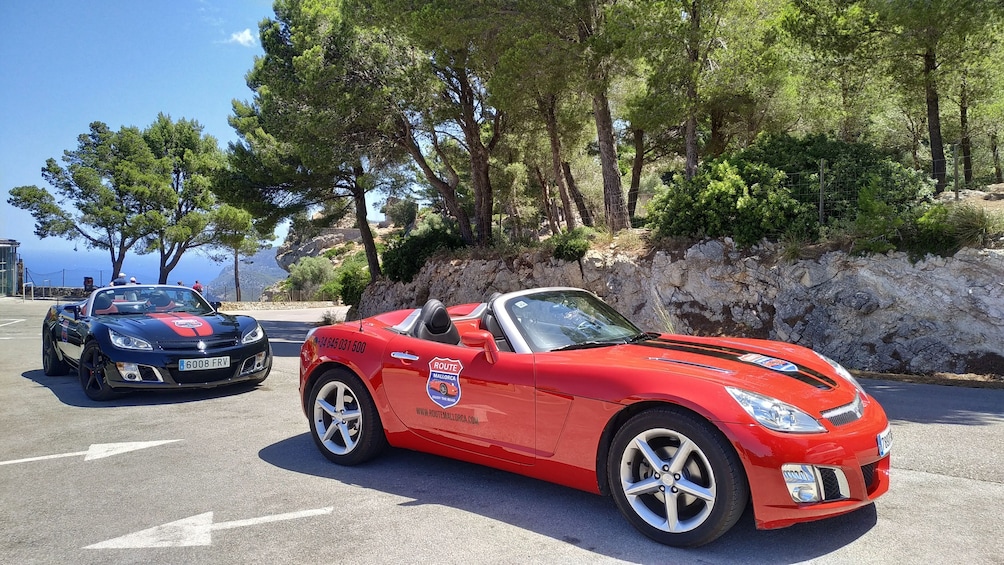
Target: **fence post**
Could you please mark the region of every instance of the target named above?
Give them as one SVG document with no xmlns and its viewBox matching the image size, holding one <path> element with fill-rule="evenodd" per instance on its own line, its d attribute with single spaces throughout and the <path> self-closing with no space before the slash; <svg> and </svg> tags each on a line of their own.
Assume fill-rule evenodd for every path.
<svg viewBox="0 0 1004 565">
<path fill-rule="evenodd" d="M 826 159 L 820 159 L 819 180 L 819 202 L 818 207 L 819 223 L 822 227 L 824 223 L 824 197 L 825 191 L 824 189 L 825 185 L 824 175 Z"/>
</svg>

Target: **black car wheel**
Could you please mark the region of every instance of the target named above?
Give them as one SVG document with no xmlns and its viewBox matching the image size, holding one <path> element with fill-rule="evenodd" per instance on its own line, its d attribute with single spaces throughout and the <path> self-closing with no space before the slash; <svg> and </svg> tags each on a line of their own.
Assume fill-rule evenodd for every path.
<svg viewBox="0 0 1004 565">
<path fill-rule="evenodd" d="M 55 376 L 68 374 L 69 366 L 64 360 L 60 358 L 56 349 L 54 341 L 46 328 L 43 328 L 42 353 L 43 373 L 48 376 Z"/>
<path fill-rule="evenodd" d="M 378 412 L 367 388 L 354 374 L 344 369 L 333 369 L 324 373 L 313 386 L 308 405 L 312 436 L 320 451 L 331 461 L 344 465 L 355 465 L 366 461 L 377 455 L 386 446 L 386 439 Z"/>
<path fill-rule="evenodd" d="M 97 342 L 91 341 L 85 347 L 81 356 L 79 366 L 79 378 L 85 394 L 94 401 L 106 401 L 115 397 L 116 393 L 107 383 L 104 372 L 105 359 Z"/>
<path fill-rule="evenodd" d="M 722 535 L 735 524 L 744 510 L 748 500 L 748 485 L 742 464 L 731 445 L 721 433 L 699 418 L 679 410 L 661 408 L 642 412 L 631 419 L 616 433 L 608 459 L 608 474 L 612 495 L 620 511 L 633 526 L 647 536 L 663 544 L 680 547 L 693 547 L 708 543 Z"/>
</svg>

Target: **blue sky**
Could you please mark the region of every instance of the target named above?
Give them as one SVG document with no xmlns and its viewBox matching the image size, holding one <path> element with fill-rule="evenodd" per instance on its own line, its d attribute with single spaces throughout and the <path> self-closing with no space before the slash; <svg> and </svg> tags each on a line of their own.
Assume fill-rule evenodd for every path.
<svg viewBox="0 0 1004 565">
<path fill-rule="evenodd" d="M 77 148 L 76 136 L 88 131 L 89 123 L 101 120 L 114 130 L 122 126 L 149 127 L 160 111 L 176 119 L 195 119 L 205 127 L 204 132 L 217 138 L 222 149 L 237 137 L 227 123 L 233 99 L 249 100 L 253 97 L 243 78 L 262 53 L 257 31 L 260 20 L 274 16 L 271 0 L 1 0 L 0 19 L 7 26 L 0 36 L 0 238 L 20 241 L 19 251 L 26 259 L 36 251 L 73 250 L 73 242 L 51 238 L 39 241 L 34 234 L 34 220 L 28 213 L 7 204 L 11 187 L 35 184 L 50 189 L 39 174 L 47 158 L 61 159 L 64 150 Z M 95 259 L 110 265 L 107 252 L 100 252 Z"/>
</svg>

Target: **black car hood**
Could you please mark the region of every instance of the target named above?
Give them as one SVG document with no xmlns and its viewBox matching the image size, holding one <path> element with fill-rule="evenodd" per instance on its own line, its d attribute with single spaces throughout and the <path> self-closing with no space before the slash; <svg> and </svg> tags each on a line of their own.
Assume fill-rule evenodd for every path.
<svg viewBox="0 0 1004 565">
<path fill-rule="evenodd" d="M 187 313 L 148 313 L 143 315 L 109 316 L 102 320 L 106 327 L 134 336 L 153 341 L 175 341 L 189 339 L 197 340 L 201 339 L 240 338 L 242 325 L 240 317 L 223 314 L 198 315 Z M 253 328 L 253 320 L 247 317 L 247 329 Z"/>
</svg>

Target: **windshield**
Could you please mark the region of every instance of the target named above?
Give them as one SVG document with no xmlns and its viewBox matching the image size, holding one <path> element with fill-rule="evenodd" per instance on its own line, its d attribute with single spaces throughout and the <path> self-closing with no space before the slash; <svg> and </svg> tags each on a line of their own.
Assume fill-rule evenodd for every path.
<svg viewBox="0 0 1004 565">
<path fill-rule="evenodd" d="M 201 315 L 211 314 L 215 310 L 200 294 L 189 288 L 170 286 L 136 285 L 126 285 L 99 290 L 94 294 L 90 305 L 90 315 L 117 315 L 159 313 L 189 313 Z"/>
<path fill-rule="evenodd" d="M 644 334 L 634 325 L 611 307 L 591 294 L 583 291 L 561 289 L 520 296 L 506 302 L 506 310 L 531 349 L 535 352 L 540 352 L 626 343 Z"/>
</svg>

